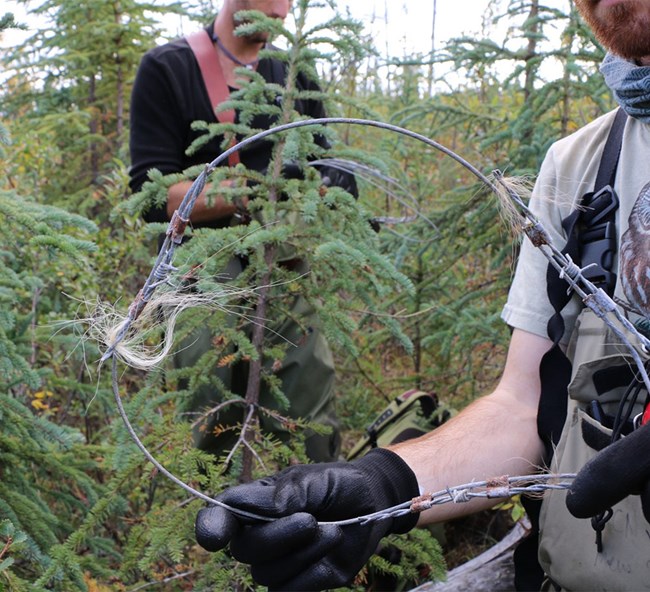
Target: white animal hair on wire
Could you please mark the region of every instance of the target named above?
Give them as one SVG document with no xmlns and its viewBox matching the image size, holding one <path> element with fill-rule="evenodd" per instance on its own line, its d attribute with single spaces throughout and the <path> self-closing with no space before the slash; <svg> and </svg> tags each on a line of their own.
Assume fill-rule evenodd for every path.
<svg viewBox="0 0 650 592">
<path fill-rule="evenodd" d="M 177 319 L 186 310 L 196 308 L 234 312 L 226 303 L 242 298 L 249 297 L 252 291 L 247 289 L 235 289 L 226 285 L 219 285 L 219 289 L 214 289 L 210 292 L 186 291 L 171 289 L 163 289 L 154 295 L 138 317 L 130 323 L 127 331 L 122 339 L 117 339 L 129 321 L 128 317 L 121 315 L 109 306 L 103 305 L 97 313 L 93 331 L 96 335 L 96 339 L 108 349 L 112 347 L 115 354 L 123 363 L 135 369 L 150 370 L 160 365 L 172 351 L 174 340 L 174 331 Z M 155 336 L 162 334 L 162 342 L 151 344 Z"/>
<path fill-rule="evenodd" d="M 493 174 L 490 177 L 495 183 L 500 215 L 503 221 L 510 231 L 513 236 L 520 236 L 522 232 L 522 218 L 521 211 L 512 199 L 511 194 L 514 193 L 527 203 L 532 192 L 532 181 L 526 177 L 500 177 L 501 182 L 497 182 L 498 176 Z"/>
</svg>

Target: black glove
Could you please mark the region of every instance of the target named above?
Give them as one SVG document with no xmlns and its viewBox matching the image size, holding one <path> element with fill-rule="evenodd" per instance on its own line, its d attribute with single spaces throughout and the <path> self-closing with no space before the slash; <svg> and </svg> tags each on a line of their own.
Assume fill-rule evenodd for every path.
<svg viewBox="0 0 650 592">
<path fill-rule="evenodd" d="M 236 560 L 251 564 L 252 578 L 273 590 L 313 591 L 342 586 L 350 582 L 375 551 L 381 538 L 391 533 L 406 533 L 416 525 L 418 515 L 412 514 L 359 525 L 318 525 L 318 521 L 338 521 L 374 512 L 409 500 L 419 494 L 416 477 L 406 463 L 396 454 L 386 449 L 375 449 L 356 461 L 293 466 L 273 476 L 227 490 L 218 496 L 219 500 L 234 507 L 265 516 L 280 518 L 272 522 L 262 522 L 241 518 L 218 506 L 211 506 L 198 512 L 195 528 L 197 541 L 208 551 L 217 551 L 230 542 L 230 550 Z"/>
<path fill-rule="evenodd" d="M 593 458 L 580 470 L 567 495 L 566 504 L 570 513 L 577 518 L 587 518 L 601 514 L 629 495 L 637 494 L 641 496 L 642 509 L 646 520 L 650 523 L 650 424 L 646 424 L 625 437 L 606 447 Z"/>
<path fill-rule="evenodd" d="M 355 198 L 359 197 L 358 189 L 355 176 L 350 173 L 334 167 L 325 165 L 319 165 L 315 167 L 320 173 L 323 185 L 327 187 L 337 186 L 349 193 Z"/>
</svg>

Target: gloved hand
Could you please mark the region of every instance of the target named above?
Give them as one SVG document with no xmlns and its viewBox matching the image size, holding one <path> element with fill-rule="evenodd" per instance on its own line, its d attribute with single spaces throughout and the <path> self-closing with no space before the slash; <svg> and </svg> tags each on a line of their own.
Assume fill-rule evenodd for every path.
<svg viewBox="0 0 650 592">
<path fill-rule="evenodd" d="M 318 165 L 316 167 L 320 172 L 323 185 L 327 187 L 337 186 L 351 194 L 354 198 L 358 198 L 359 194 L 355 176 L 350 173 L 334 167 L 325 165 Z"/>
<path fill-rule="evenodd" d="M 643 513 L 647 521 L 650 522 L 650 424 L 646 424 L 623 438 L 606 447 L 593 458 L 580 470 L 567 495 L 566 504 L 570 513 L 577 518 L 587 518 L 601 514 L 629 495 L 640 495 Z"/>
<path fill-rule="evenodd" d="M 227 490 L 217 497 L 220 501 L 243 510 L 278 519 L 272 522 L 261 522 L 242 518 L 216 505 L 199 511 L 195 527 L 197 541 L 208 551 L 217 551 L 230 543 L 230 550 L 236 560 L 251 564 L 252 577 L 260 584 L 275 590 L 311 591 L 339 587 L 351 581 L 375 551 L 381 538 L 391 533 L 406 533 L 416 525 L 418 515 L 410 514 L 394 519 L 386 519 L 362 525 L 318 525 L 319 521 L 338 521 L 374 512 L 409 500 L 419 494 L 416 477 L 406 463 L 396 454 L 386 449 L 375 449 L 356 461 L 293 466 L 273 476 Z"/>
</svg>

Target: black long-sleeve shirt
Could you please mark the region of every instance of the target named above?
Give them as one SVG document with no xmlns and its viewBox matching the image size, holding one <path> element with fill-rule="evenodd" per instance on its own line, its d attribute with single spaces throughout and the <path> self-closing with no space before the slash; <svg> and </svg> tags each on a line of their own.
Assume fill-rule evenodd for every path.
<svg viewBox="0 0 650 592">
<path fill-rule="evenodd" d="M 139 191 L 146 180 L 149 169 L 158 169 L 162 174 L 178 173 L 191 166 L 212 162 L 221 152 L 222 136 L 213 138 L 190 156 L 185 153 L 193 141 L 205 132 L 193 130 L 191 124 L 195 121 L 217 122 L 196 58 L 186 40 L 182 38 L 148 51 L 143 57 L 136 76 L 131 101 L 130 124 L 130 152 L 131 156 L 130 187 L 133 192 Z M 249 168 L 260 171 L 267 167 L 271 156 L 271 142 L 256 143 L 240 153 L 241 162 Z M 266 81 L 284 85 L 286 78 L 286 65 L 279 60 L 266 58 L 259 61 L 257 71 Z M 313 100 L 298 100 L 294 106 L 298 112 L 313 118 L 325 117 L 325 112 L 322 102 Z M 168 217 L 164 206 L 148 211 L 145 216 L 148 221 L 167 221 Z M 268 129 L 275 121 L 267 115 L 257 115 L 252 122 L 252 128 Z M 318 90 L 318 85 L 299 74 L 296 83 L 301 90 Z M 212 38 L 213 25 L 206 28 Z"/>
</svg>

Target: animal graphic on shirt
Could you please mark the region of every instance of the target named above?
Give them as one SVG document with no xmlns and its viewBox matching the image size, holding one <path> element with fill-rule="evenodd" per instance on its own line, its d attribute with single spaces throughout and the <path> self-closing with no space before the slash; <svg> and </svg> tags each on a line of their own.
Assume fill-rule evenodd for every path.
<svg viewBox="0 0 650 592">
<path fill-rule="evenodd" d="M 620 275 L 621 283 L 624 293 L 630 304 L 637 312 L 646 318 L 650 318 L 650 181 L 642 189 L 633 207 L 628 220 L 629 226 L 621 239 L 620 262 Z"/>
</svg>

